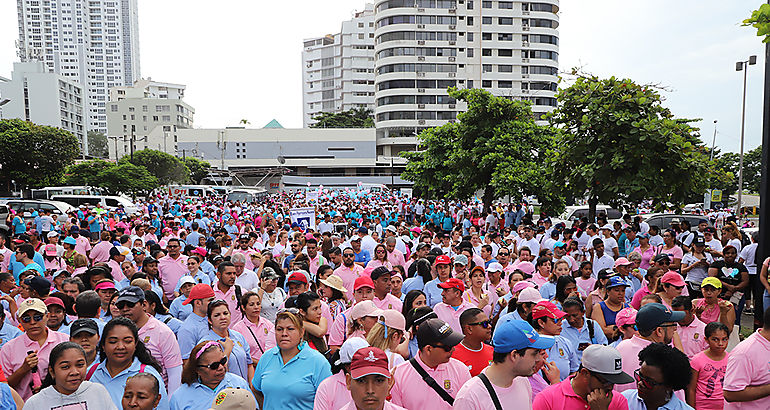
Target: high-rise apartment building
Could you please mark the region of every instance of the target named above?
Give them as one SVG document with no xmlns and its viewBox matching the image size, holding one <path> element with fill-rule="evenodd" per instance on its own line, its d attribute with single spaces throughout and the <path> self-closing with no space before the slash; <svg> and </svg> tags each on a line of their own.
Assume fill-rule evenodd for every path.
<svg viewBox="0 0 770 410">
<path fill-rule="evenodd" d="M 453 86 L 461 88 L 482 88 L 496 95 L 531 101 L 533 111 L 538 117 L 556 106 L 558 59 L 558 0 L 517 1 L 429 0 L 383 0 L 377 2 L 375 8 L 375 84 L 376 123 L 378 138 L 378 154 L 393 156 L 404 150 L 413 150 L 417 141 L 415 137 L 421 130 L 455 121 L 457 113 L 467 109 L 464 105 L 447 96 L 447 88 Z"/>
<path fill-rule="evenodd" d="M 183 101 L 186 85 L 159 82 L 148 79 L 141 79 L 130 87 L 115 87 L 110 89 L 107 118 L 108 128 L 107 136 L 111 139 L 109 143 L 109 157 L 117 159 L 131 153 L 132 145 L 134 150 L 141 150 L 147 148 L 158 150 L 177 156 L 186 154 L 177 150 L 178 130 L 193 128 L 194 108 Z"/>
<path fill-rule="evenodd" d="M 16 118 L 32 122 L 36 124 L 56 127 L 69 131 L 78 138 L 82 144 L 85 139 L 86 133 L 85 120 L 83 114 L 84 107 L 83 100 L 84 91 L 81 85 L 71 79 L 48 71 L 40 61 L 32 61 L 21 63 L 14 63 L 11 80 L 0 77 L 0 119 L 12 119 Z"/>
<path fill-rule="evenodd" d="M 19 39 L 17 44 L 20 61 L 41 60 L 48 70 L 79 82 L 84 87 L 88 130 L 107 132 L 106 106 L 110 87 L 129 86 L 140 78 L 137 0 L 17 0 Z"/>
<path fill-rule="evenodd" d="M 374 4 L 367 4 L 364 10 L 356 13 L 352 19 L 344 22 L 339 33 L 305 40 L 302 56 L 303 62 L 303 123 L 305 128 L 314 123 L 312 118 L 323 112 L 339 112 L 357 108 L 366 108 L 374 111 L 374 38 L 375 34 L 374 23 Z"/>
</svg>

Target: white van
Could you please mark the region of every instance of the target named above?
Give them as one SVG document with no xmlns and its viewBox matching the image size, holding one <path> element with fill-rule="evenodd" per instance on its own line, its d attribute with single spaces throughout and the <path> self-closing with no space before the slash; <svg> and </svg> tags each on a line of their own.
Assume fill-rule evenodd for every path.
<svg viewBox="0 0 770 410">
<path fill-rule="evenodd" d="M 269 196 L 268 192 L 264 189 L 250 188 L 233 188 L 228 192 L 226 200 L 230 202 L 234 202 L 239 201 L 242 203 L 249 203 L 262 201 Z"/>
<path fill-rule="evenodd" d="M 133 214 L 139 211 L 139 208 L 128 198 L 120 196 L 79 195 L 53 195 L 52 200 L 61 201 L 69 204 L 77 208 L 81 205 L 84 205 L 90 208 L 96 206 L 106 209 L 113 210 L 121 205 L 127 214 Z"/>
<path fill-rule="evenodd" d="M 100 188 L 87 186 L 55 186 L 53 187 L 49 187 L 38 189 L 33 189 L 31 192 L 31 199 L 50 199 L 55 195 L 102 195 L 103 193 Z"/>
</svg>

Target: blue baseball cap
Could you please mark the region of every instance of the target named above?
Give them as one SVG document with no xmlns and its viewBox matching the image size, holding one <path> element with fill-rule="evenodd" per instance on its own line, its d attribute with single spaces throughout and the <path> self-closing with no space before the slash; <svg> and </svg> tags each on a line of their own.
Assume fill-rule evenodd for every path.
<svg viewBox="0 0 770 410">
<path fill-rule="evenodd" d="M 64 244 L 74 245 L 78 245 L 77 244 L 76 240 L 72 237 L 71 236 L 67 236 L 63 241 Z"/>
<path fill-rule="evenodd" d="M 558 241 L 553 245 L 553 249 L 560 248 L 566 246 L 566 243 L 565 243 L 561 241 Z"/>
<path fill-rule="evenodd" d="M 511 317 L 504 317 L 498 323 L 493 336 L 493 345 L 495 353 L 509 353 L 513 351 L 526 348 L 547 349 L 553 346 L 556 340 L 552 337 L 539 335 L 529 323 L 525 321 Z"/>
<path fill-rule="evenodd" d="M 629 284 L 622 280 L 620 277 L 616 276 L 612 276 L 611 278 L 610 276 L 610 280 L 605 287 L 608 289 L 610 288 L 622 286 L 627 287 L 629 286 Z"/>
</svg>

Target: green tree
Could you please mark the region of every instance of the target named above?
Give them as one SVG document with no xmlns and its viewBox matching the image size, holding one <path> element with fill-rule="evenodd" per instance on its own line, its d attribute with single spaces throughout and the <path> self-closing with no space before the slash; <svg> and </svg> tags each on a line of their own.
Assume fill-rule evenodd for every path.
<svg viewBox="0 0 770 410">
<path fill-rule="evenodd" d="M 78 186 L 82 185 L 95 186 L 101 186 L 101 181 L 98 174 L 102 171 L 109 168 L 115 166 L 115 164 L 107 161 L 98 159 L 96 160 L 85 161 L 73 164 L 67 167 L 64 173 L 63 182 L 66 185 L 74 185 Z"/>
<path fill-rule="evenodd" d="M 550 194 L 546 156 L 547 152 L 552 146 L 556 130 L 550 127 L 535 125 L 529 103 L 495 96 L 485 90 L 449 88 L 449 96 L 467 103 L 467 111 L 458 115 L 458 122 L 426 130 L 419 134 L 421 151 L 401 153 L 409 161 L 402 177 L 412 182 L 422 195 L 431 198 L 469 198 L 481 189 L 484 205 L 488 208 L 494 198 L 509 195 L 518 198 L 531 194 L 537 195 L 546 209 L 556 209 L 561 202 L 559 197 Z"/>
<path fill-rule="evenodd" d="M 708 172 L 714 169 L 709 164 L 707 151 L 697 135 L 697 130 L 689 125 L 692 120 L 675 118 L 669 110 L 662 106 L 662 97 L 653 86 L 636 84 L 631 80 L 612 77 L 605 79 L 575 72 L 575 84 L 558 92 L 559 107 L 548 115 L 552 123 L 563 128 L 551 158 L 554 171 L 553 180 L 562 188 L 566 196 L 587 199 L 589 204 L 589 218 L 594 218 L 597 203 L 617 205 L 623 203 L 633 204 L 649 198 L 659 206 L 667 202 L 680 204 L 694 196 L 702 196 L 708 184 Z"/>
<path fill-rule="evenodd" d="M 74 162 L 81 152 L 79 139 L 69 132 L 58 128 L 47 126 L 42 126 L 18 119 L 0 120 L 0 184 L 10 190 L 12 179 L 21 187 L 39 187 L 56 184 L 60 181 L 66 167 Z"/>
<path fill-rule="evenodd" d="M 183 183 L 187 181 L 190 172 L 180 159 L 167 153 L 161 151 L 149 149 L 145 149 L 134 152 L 132 161 L 131 156 L 125 156 L 120 159 L 118 164 L 129 163 L 144 167 L 150 174 L 156 177 L 161 185 L 167 185 L 173 183 Z"/>
<path fill-rule="evenodd" d="M 210 165 L 208 162 L 200 160 L 192 157 L 188 157 L 183 160 L 184 165 L 188 168 L 189 172 L 189 180 L 195 184 L 200 184 L 203 178 L 207 176 L 209 171 Z"/>
<path fill-rule="evenodd" d="M 309 126 L 312 128 L 370 128 L 374 127 L 374 119 L 371 109 L 357 108 L 338 113 L 332 113 L 324 112 L 312 119 L 317 122 Z"/>
<path fill-rule="evenodd" d="M 113 194 L 124 193 L 133 196 L 143 195 L 148 193 L 160 185 L 158 178 L 150 174 L 145 167 L 135 165 L 129 162 L 125 162 L 120 164 L 114 164 L 110 167 L 101 170 L 98 175 L 100 182 L 99 186 L 105 188 L 109 193 Z"/>
<path fill-rule="evenodd" d="M 742 22 L 742 26 L 751 26 L 757 29 L 757 36 L 764 37 L 763 42 L 766 43 L 770 42 L 770 4 L 762 4 L 757 10 L 753 11 L 751 17 Z"/>
<path fill-rule="evenodd" d="M 106 158 L 109 156 L 108 141 L 107 136 L 102 133 L 94 131 L 88 131 L 87 135 L 89 155 L 95 158 Z"/>
</svg>

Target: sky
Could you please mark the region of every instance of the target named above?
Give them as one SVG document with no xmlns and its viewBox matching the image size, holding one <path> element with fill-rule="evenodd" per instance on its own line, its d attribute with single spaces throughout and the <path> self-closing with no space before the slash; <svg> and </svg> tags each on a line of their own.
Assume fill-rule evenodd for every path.
<svg viewBox="0 0 770 410">
<path fill-rule="evenodd" d="M 559 14 L 560 69 L 566 71 L 573 67 L 604 77 L 614 76 L 665 86 L 665 104 L 677 117 L 703 119 L 693 124 L 701 128 L 704 142 L 711 146 L 714 129 L 714 120 L 718 120 L 716 144 L 722 151 L 739 152 L 743 72 L 735 72 L 735 62 L 757 54 L 759 63 L 749 68 L 747 81 L 745 151 L 758 146 L 761 141 L 764 47 L 753 28 L 741 27 L 739 23 L 763 2 L 756 0 L 562 0 Z M 353 12 L 364 8 L 365 0 L 312 1 L 308 0 L 282 1 L 226 0 L 214 3 L 200 0 L 139 0 L 141 73 L 144 78 L 187 85 L 185 101 L 195 107 L 195 128 L 214 128 L 237 125 L 241 119 L 247 119 L 253 127 L 262 127 L 275 117 L 286 129 L 302 127 L 301 54 L 303 39 L 339 32 L 342 21 L 351 18 Z M 17 60 L 14 44 L 18 37 L 16 1 L 4 0 L 0 2 L 0 76 L 10 77 L 13 62 Z"/>
</svg>

